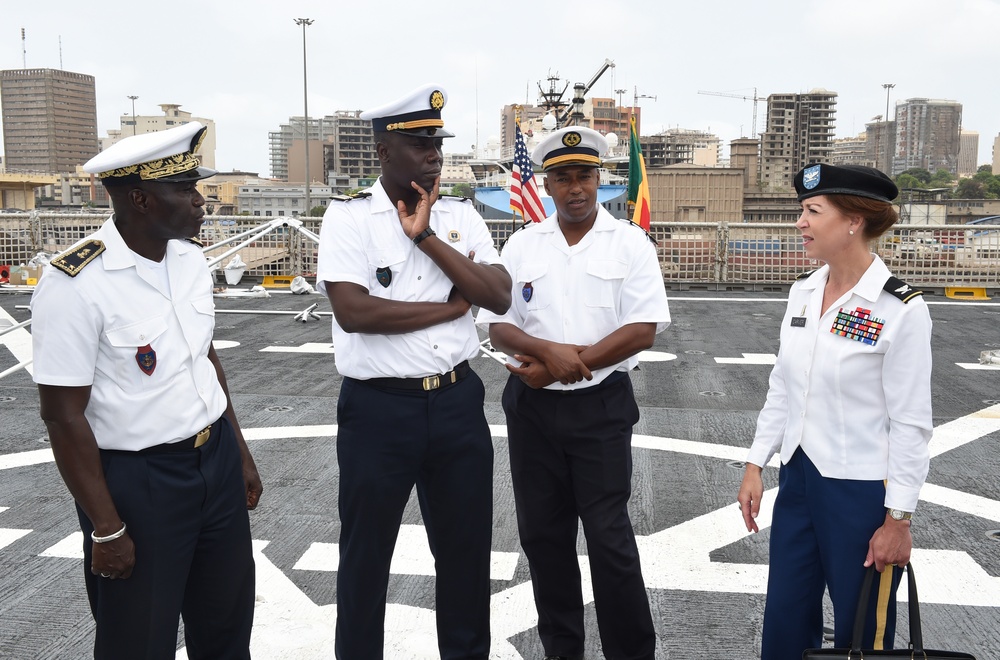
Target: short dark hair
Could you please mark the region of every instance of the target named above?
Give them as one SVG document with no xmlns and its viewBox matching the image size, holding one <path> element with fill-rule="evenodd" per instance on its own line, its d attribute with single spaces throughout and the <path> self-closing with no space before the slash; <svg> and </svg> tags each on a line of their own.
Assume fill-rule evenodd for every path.
<svg viewBox="0 0 1000 660">
<path fill-rule="evenodd" d="M 898 215 L 892 203 L 854 195 L 834 194 L 824 196 L 833 206 L 846 215 L 859 216 L 863 217 L 865 221 L 863 232 L 865 238 L 871 240 L 880 237 L 894 224 L 898 221 Z"/>
</svg>

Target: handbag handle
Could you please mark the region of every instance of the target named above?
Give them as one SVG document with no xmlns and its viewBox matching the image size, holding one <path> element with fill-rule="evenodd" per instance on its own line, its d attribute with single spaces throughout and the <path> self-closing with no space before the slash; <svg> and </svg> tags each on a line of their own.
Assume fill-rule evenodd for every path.
<svg viewBox="0 0 1000 660">
<path fill-rule="evenodd" d="M 871 590 L 876 570 L 874 565 L 868 567 L 863 582 L 856 611 L 850 654 L 858 653 L 859 657 L 863 657 L 861 647 Z M 924 654 L 917 590 L 911 562 L 905 568 L 908 580 L 908 604 L 910 635 L 910 647 L 914 654 Z"/>
</svg>

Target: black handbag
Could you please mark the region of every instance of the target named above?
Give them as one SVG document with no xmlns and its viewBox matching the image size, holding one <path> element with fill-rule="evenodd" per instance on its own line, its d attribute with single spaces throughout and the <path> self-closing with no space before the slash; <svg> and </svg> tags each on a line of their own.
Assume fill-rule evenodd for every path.
<svg viewBox="0 0 1000 660">
<path fill-rule="evenodd" d="M 861 660 L 865 658 L 911 658 L 915 660 L 977 660 L 973 655 L 961 652 L 924 649 L 923 644 L 917 590 L 911 564 L 906 567 L 908 582 L 908 601 L 910 636 L 909 648 L 893 650 L 861 650 L 861 644 L 871 588 L 876 571 L 874 566 L 869 567 L 864 579 L 856 612 L 851 645 L 850 649 L 839 649 L 833 648 L 804 650 L 802 660 Z"/>
</svg>

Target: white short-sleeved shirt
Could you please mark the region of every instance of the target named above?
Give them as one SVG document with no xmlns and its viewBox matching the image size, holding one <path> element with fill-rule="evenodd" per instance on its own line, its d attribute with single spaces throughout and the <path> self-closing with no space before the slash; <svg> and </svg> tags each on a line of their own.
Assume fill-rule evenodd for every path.
<svg viewBox="0 0 1000 660">
<path fill-rule="evenodd" d="M 503 263 L 513 280 L 512 305 L 502 316 L 481 308 L 477 318 L 477 324 L 510 323 L 529 335 L 558 343 L 589 345 L 596 343 L 624 325 L 636 323 L 654 323 L 658 334 L 670 324 L 669 308 L 661 271 L 654 246 L 643 231 L 627 221 L 615 219 L 603 207 L 599 207 L 593 228 L 574 246 L 568 245 L 554 214 L 540 223 L 529 225 L 511 235 L 502 252 Z M 639 363 L 637 357 L 633 356 L 619 364 L 592 371 L 594 380 L 565 385 L 557 381 L 545 388 L 554 390 L 580 389 L 598 384 L 614 371 L 631 369 Z M 507 363 L 518 364 L 511 355 Z"/>
<path fill-rule="evenodd" d="M 331 204 L 324 215 L 318 259 L 317 280 L 321 289 L 325 290 L 324 282 L 350 282 L 365 287 L 371 296 L 398 301 L 446 302 L 454 285 L 440 268 L 411 241 L 402 230 L 397 209 L 386 193 L 379 179 L 369 191 L 371 195 Z M 461 361 L 477 356 L 480 340 L 470 311 L 460 318 L 410 333 L 394 334 L 347 333 L 333 319 L 333 339 L 337 369 L 342 375 L 358 379 L 382 377 L 410 378 L 445 373 Z M 486 224 L 469 201 L 442 196 L 431 209 L 430 226 L 440 239 L 465 256 L 474 251 L 476 263 L 499 264 L 500 258 Z"/>
<path fill-rule="evenodd" d="M 207 356 L 214 329 L 214 307 L 211 277 L 201 250 L 187 241 L 169 241 L 164 262 L 169 290 L 165 292 L 163 279 L 150 271 L 125 243 L 111 217 L 90 239 L 102 241 L 106 250 L 73 277 L 49 264 L 31 298 L 34 382 L 41 384 L 72 387 L 91 386 L 91 397 L 85 413 L 100 448 L 132 451 L 188 438 L 223 415 L 228 403 L 213 365 Z M 140 366 L 141 356 L 146 356 L 148 375 Z"/>
<path fill-rule="evenodd" d="M 883 288 L 891 274 L 879 257 L 875 258 L 859 282 L 824 313 L 821 307 L 830 267 L 825 266 L 791 286 L 788 305 L 781 326 L 779 355 L 771 374 L 767 401 L 758 418 L 756 435 L 747 460 L 762 467 L 779 449 L 782 463 L 787 463 L 800 445 L 823 476 L 836 479 L 887 480 L 886 507 L 914 511 L 929 467 L 929 442 L 933 429 L 931 406 L 931 321 L 926 303 L 919 295 L 905 302 Z"/>
</svg>

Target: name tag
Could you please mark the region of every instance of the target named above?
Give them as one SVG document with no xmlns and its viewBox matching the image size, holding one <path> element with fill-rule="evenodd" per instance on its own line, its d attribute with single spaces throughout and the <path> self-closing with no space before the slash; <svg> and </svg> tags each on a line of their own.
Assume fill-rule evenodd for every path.
<svg viewBox="0 0 1000 660">
<path fill-rule="evenodd" d="M 806 327 L 806 317 L 793 317 L 790 322 L 791 327 Z"/>
</svg>

